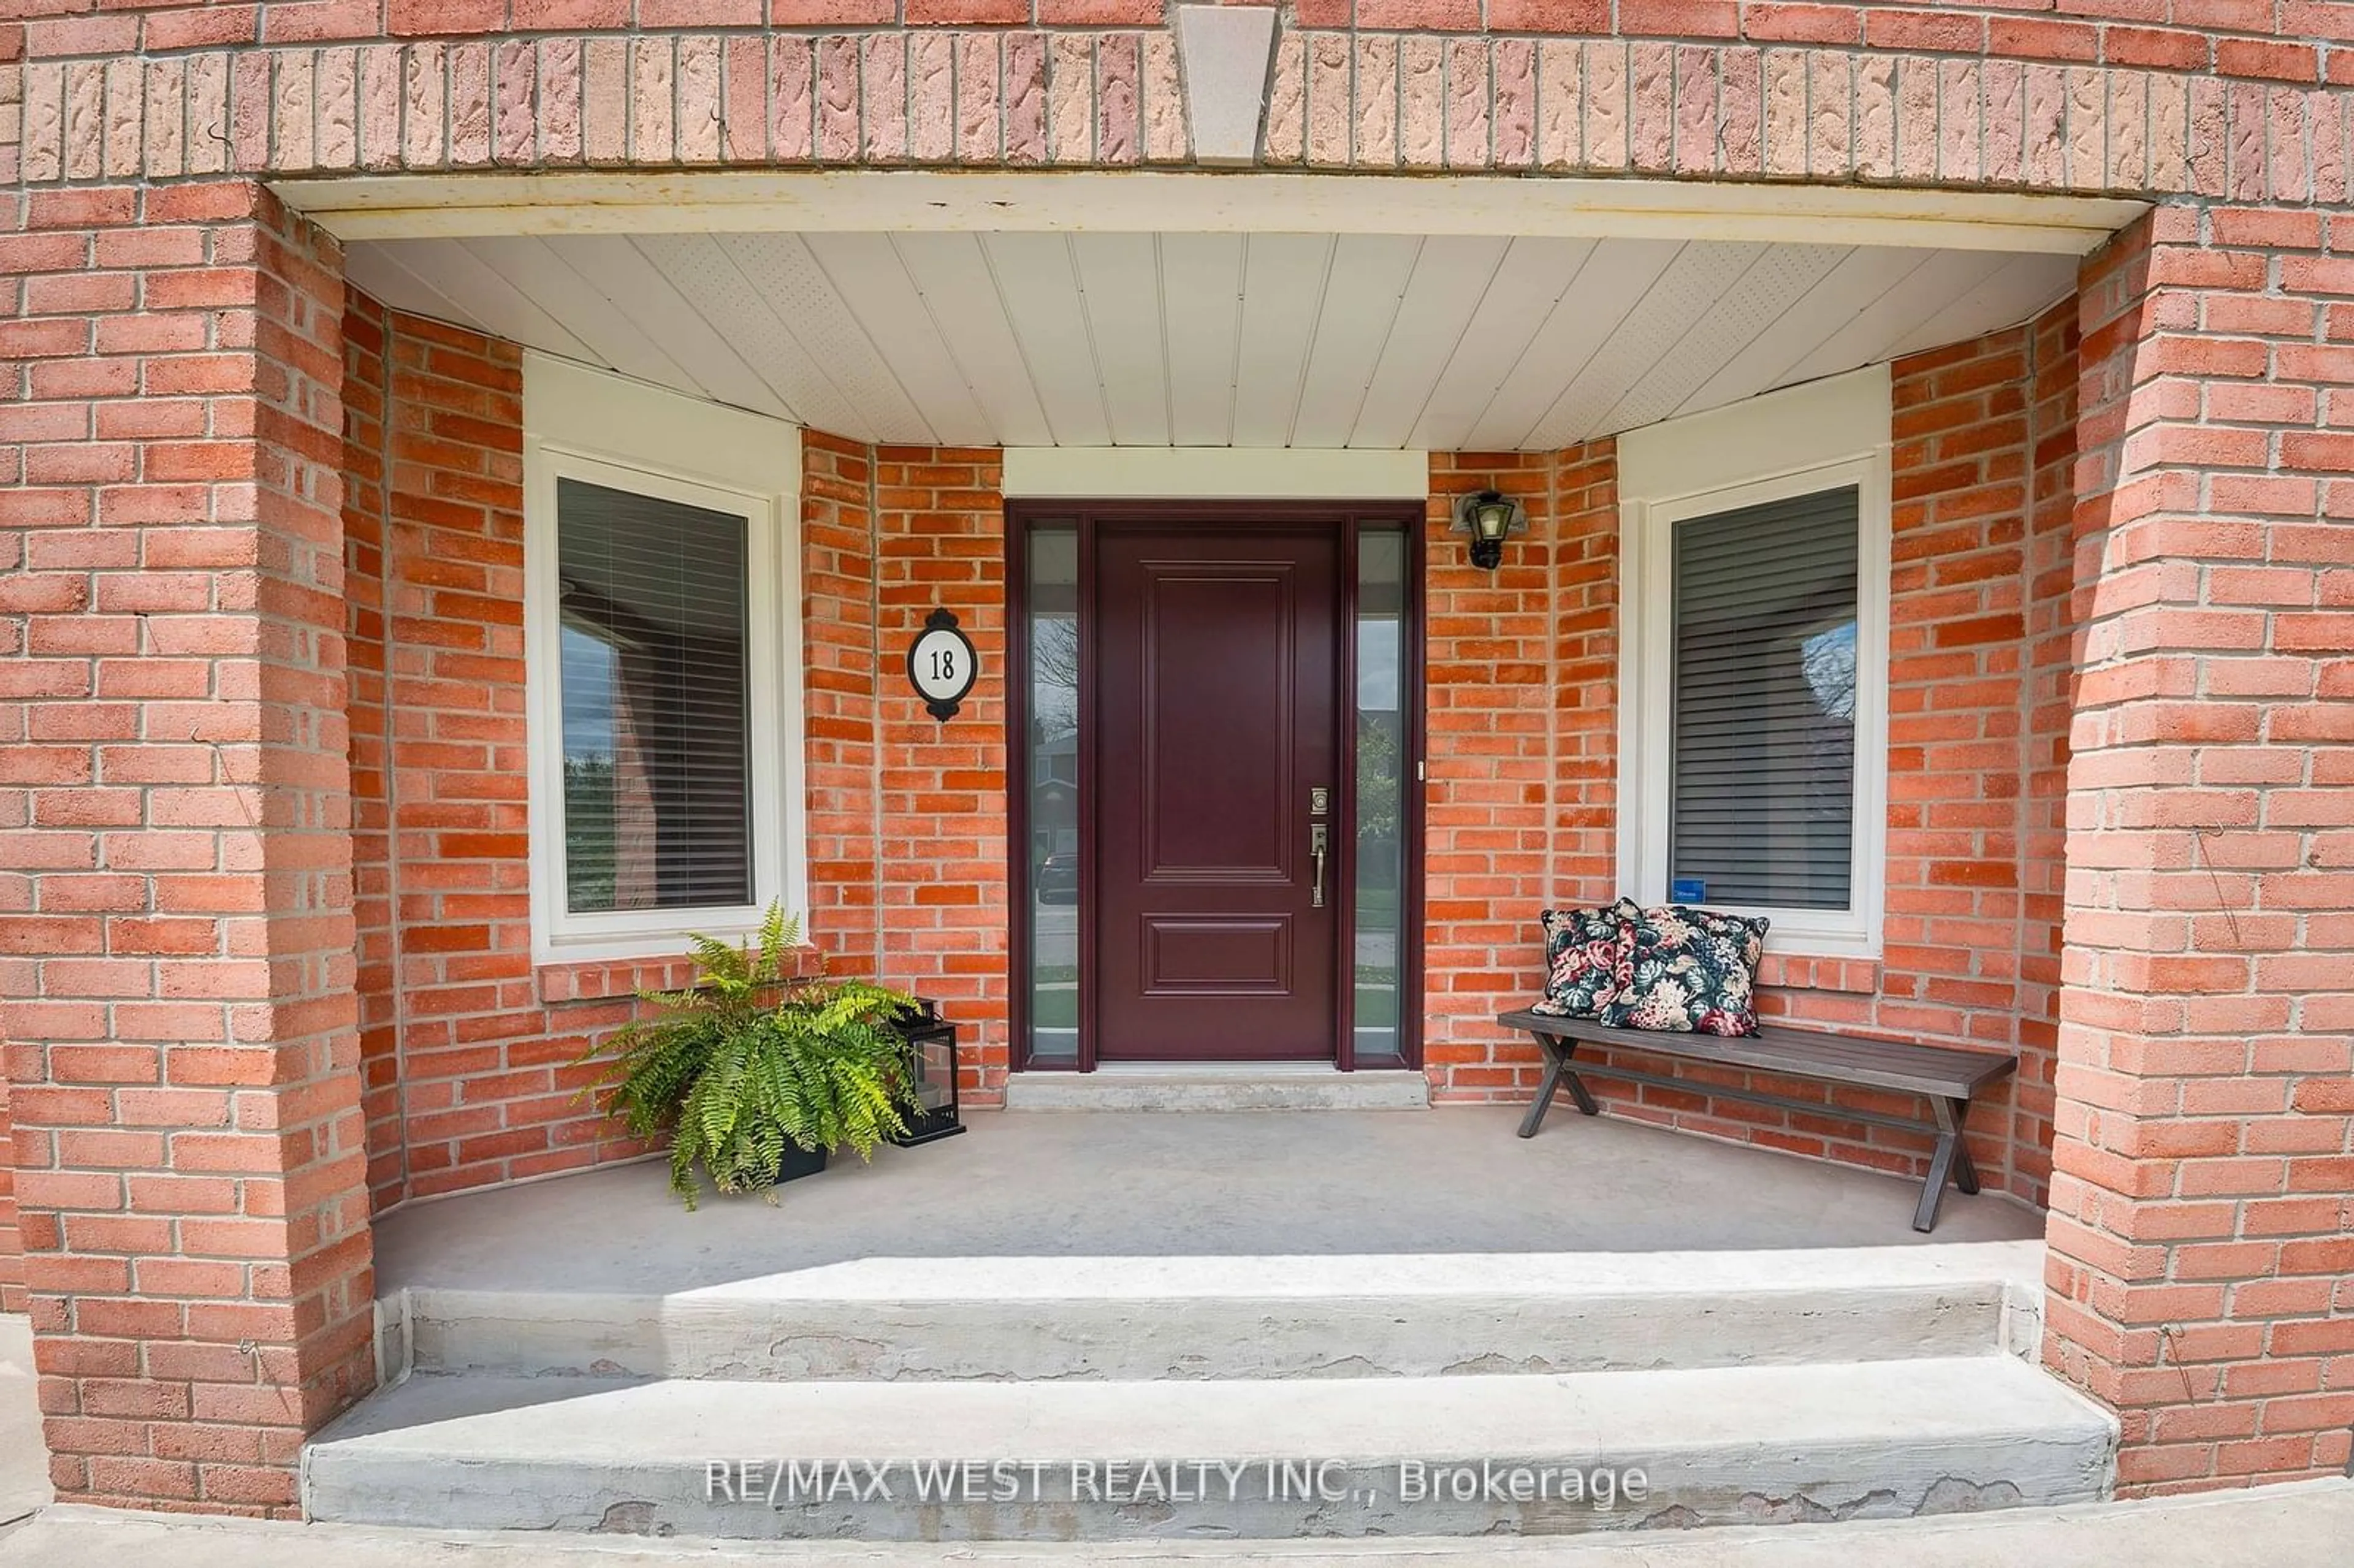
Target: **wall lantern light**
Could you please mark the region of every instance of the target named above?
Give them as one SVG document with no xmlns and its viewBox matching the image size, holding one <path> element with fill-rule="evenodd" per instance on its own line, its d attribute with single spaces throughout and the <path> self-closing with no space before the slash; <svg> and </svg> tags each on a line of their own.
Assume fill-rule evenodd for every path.
<svg viewBox="0 0 2354 1568">
<path fill-rule="evenodd" d="M 906 1044 L 917 1110 L 907 1118 L 907 1132 L 892 1141 L 903 1147 L 921 1144 L 964 1131 L 959 1113 L 959 1025 L 939 1016 L 936 1003 L 918 997 L 916 1009 L 896 1018 L 891 1025 Z"/>
<path fill-rule="evenodd" d="M 1491 489 L 1458 498 L 1455 508 L 1454 531 L 1468 535 L 1470 564 L 1484 570 L 1493 571 L 1500 563 L 1503 542 L 1508 535 L 1526 533 L 1526 517 L 1521 504 Z"/>
</svg>

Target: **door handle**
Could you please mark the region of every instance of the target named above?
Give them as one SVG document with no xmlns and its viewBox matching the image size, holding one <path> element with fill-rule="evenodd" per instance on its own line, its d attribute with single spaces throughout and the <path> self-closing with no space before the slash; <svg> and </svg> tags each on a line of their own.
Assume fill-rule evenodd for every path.
<svg viewBox="0 0 2354 1568">
<path fill-rule="evenodd" d="M 1320 908 L 1325 906 L 1324 876 L 1329 843 L 1329 827 L 1322 822 L 1310 825 L 1310 851 L 1313 865 L 1311 907 Z"/>
</svg>

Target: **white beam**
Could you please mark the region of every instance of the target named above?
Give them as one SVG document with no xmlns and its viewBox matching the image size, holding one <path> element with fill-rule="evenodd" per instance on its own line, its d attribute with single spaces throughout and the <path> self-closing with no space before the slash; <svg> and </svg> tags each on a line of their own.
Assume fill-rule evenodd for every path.
<svg viewBox="0 0 2354 1568">
<path fill-rule="evenodd" d="M 793 231 L 1059 231 L 1513 235 L 1731 239 L 2085 254 L 2147 209 L 2144 202 L 2082 196 L 1661 180 L 1453 176 L 1437 180 L 1374 174 L 1218 174 L 1182 172 L 717 171 L 658 173 L 404 175 L 284 180 L 273 185 L 281 199 L 345 240 L 517 234 Z"/>
<path fill-rule="evenodd" d="M 1428 453 L 1419 450 L 1365 450 L 1322 449 L 1083 448 L 1010 448 L 1003 452 L 1002 492 L 1007 497 L 1094 499 L 1257 499 L 1373 500 L 1422 499 L 1429 494 Z"/>
</svg>

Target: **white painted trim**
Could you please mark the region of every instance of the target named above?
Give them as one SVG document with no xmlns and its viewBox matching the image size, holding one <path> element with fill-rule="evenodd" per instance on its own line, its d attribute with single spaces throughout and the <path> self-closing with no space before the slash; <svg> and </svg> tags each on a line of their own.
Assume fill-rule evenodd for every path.
<svg viewBox="0 0 2354 1568">
<path fill-rule="evenodd" d="M 1434 179 L 1345 171 L 1320 174 L 1070 171 L 709 171 L 657 173 L 439 174 L 291 179 L 272 185 L 281 199 L 345 240 L 549 233 L 958 231 L 1287 232 L 1619 236 L 2087 254 L 2148 208 L 2142 201 L 2068 196 L 1659 179 L 1585 179 L 1460 175 Z"/>
<path fill-rule="evenodd" d="M 1419 500 L 1429 495 L 1428 453 L 1419 450 L 1366 450 L 1331 449 L 1097 448 L 1009 448 L 1003 451 L 1002 493 L 1008 498 L 1087 498 Z"/>
<path fill-rule="evenodd" d="M 1618 884 L 1645 905 L 1665 901 L 1668 885 L 1672 563 L 1671 529 L 1681 520 L 1852 484 L 1859 492 L 1858 711 L 1851 906 L 1846 912 L 1754 907 L 1739 911 L 1769 916 L 1768 949 L 1785 955 L 1872 958 L 1881 952 L 1885 900 L 1892 406 L 1885 366 L 1639 430 L 1621 439 L 1621 618 L 1618 699 Z"/>
<path fill-rule="evenodd" d="M 1772 476 L 1835 465 L 1886 447 L 1892 439 L 1893 380 L 1891 366 L 1883 363 L 1623 433 L 1617 440 L 1620 498 L 1653 503 L 1733 488 Z"/>
<path fill-rule="evenodd" d="M 535 960 L 543 963 L 665 956 L 679 952 L 689 931 L 726 938 L 749 933 L 770 901 L 807 908 L 801 669 L 799 428 L 534 354 L 525 361 L 525 626 L 529 780 L 531 928 Z M 743 516 L 747 522 L 755 899 L 738 907 L 582 915 L 566 909 L 562 814 L 561 628 L 556 543 L 557 479 L 568 476 Z"/>
<path fill-rule="evenodd" d="M 525 351 L 525 431 L 610 461 L 755 493 L 799 498 L 802 430 L 795 424 L 687 395 L 543 353 Z"/>
</svg>

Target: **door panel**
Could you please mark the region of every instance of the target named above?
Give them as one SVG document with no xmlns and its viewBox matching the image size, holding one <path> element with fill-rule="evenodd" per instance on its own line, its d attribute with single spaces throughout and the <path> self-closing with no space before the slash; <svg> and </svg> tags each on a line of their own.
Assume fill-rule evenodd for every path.
<svg viewBox="0 0 2354 1568">
<path fill-rule="evenodd" d="M 1205 524 L 1187 529 L 1104 527 L 1097 540 L 1098 798 L 1097 1051 L 1098 1060 L 1329 1059 L 1335 1053 L 1339 856 L 1327 854 L 1320 907 L 1310 846 L 1310 789 L 1337 788 L 1338 546 L 1331 530 L 1224 532 Z M 1338 840 L 1339 820 L 1320 818 Z"/>
<path fill-rule="evenodd" d="M 1291 871 L 1294 714 L 1290 683 L 1279 677 L 1294 659 L 1292 627 L 1298 585 L 1293 563 L 1190 562 L 1161 557 L 1138 562 L 1142 599 L 1134 628 L 1139 636 L 1142 817 L 1147 846 L 1143 872 L 1152 881 L 1279 882 Z"/>
<path fill-rule="evenodd" d="M 1147 915 L 1142 923 L 1147 958 L 1141 994 L 1155 996 L 1198 994 L 1276 994 L 1287 988 L 1292 973 L 1290 952 L 1291 921 L 1287 916 L 1257 919 L 1232 916 L 1208 918 Z"/>
</svg>

